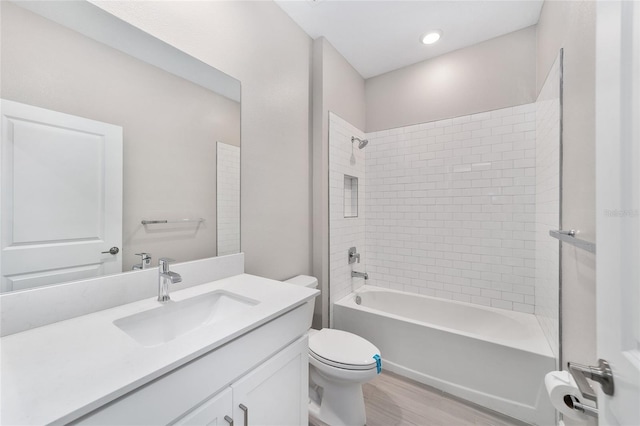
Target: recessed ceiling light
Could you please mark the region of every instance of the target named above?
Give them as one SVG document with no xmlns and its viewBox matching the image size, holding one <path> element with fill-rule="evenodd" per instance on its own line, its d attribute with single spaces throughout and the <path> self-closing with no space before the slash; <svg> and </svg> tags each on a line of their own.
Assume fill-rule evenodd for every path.
<svg viewBox="0 0 640 426">
<path fill-rule="evenodd" d="M 442 31 L 440 30 L 432 30 L 434 31 L 430 31 L 421 37 L 420 40 L 423 44 L 428 44 L 426 45 L 432 44 L 438 41 L 442 35 Z"/>
</svg>

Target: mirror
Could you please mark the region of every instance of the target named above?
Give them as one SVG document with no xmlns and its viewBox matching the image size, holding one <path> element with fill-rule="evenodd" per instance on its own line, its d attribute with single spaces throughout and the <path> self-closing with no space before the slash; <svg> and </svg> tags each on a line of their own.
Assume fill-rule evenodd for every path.
<svg viewBox="0 0 640 426">
<path fill-rule="evenodd" d="M 138 253 L 150 253 L 152 267 L 161 256 L 184 261 L 240 252 L 240 82 L 208 65 L 126 23 L 87 1 L 53 2 L 19 2 L 1 2 L 1 51 L 2 145 L 0 169 L 0 270 L 2 291 L 14 291 L 127 271 L 143 263 Z"/>
</svg>

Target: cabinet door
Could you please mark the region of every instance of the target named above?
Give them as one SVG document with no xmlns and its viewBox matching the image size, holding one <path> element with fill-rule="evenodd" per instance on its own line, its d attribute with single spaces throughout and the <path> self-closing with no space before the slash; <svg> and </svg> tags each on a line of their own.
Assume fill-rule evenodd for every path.
<svg viewBox="0 0 640 426">
<path fill-rule="evenodd" d="M 173 425 L 186 426 L 216 426 L 223 425 L 227 426 L 233 424 L 231 420 L 232 408 L 232 390 L 229 388 L 219 393 L 188 414 L 177 421 Z"/>
<path fill-rule="evenodd" d="M 236 426 L 281 426 L 308 425 L 308 340 L 305 336 L 283 350 L 249 373 L 233 385 L 233 416 Z"/>
</svg>

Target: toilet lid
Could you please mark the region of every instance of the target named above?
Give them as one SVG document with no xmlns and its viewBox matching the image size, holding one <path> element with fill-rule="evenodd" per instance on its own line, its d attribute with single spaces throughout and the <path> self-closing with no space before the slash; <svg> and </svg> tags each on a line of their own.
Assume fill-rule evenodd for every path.
<svg viewBox="0 0 640 426">
<path fill-rule="evenodd" d="M 340 368 L 356 370 L 362 370 L 376 368 L 376 361 L 373 355 L 379 355 L 380 351 L 375 346 L 365 339 L 352 333 L 333 329 L 323 329 L 318 332 L 310 336 L 309 343 L 310 354 L 319 361 Z"/>
</svg>

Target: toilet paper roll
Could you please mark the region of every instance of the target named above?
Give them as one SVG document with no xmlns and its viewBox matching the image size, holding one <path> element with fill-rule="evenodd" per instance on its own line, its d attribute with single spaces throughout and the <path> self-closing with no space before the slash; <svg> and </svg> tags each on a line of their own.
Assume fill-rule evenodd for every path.
<svg viewBox="0 0 640 426">
<path fill-rule="evenodd" d="M 585 403 L 584 399 L 581 394 L 574 379 L 568 371 L 553 371 L 545 374 L 545 385 L 552 404 L 557 410 L 567 417 L 577 420 L 587 420 L 589 417 L 585 414 L 571 408 L 565 401 L 565 397 L 572 396 L 578 399 L 581 403 Z"/>
</svg>

